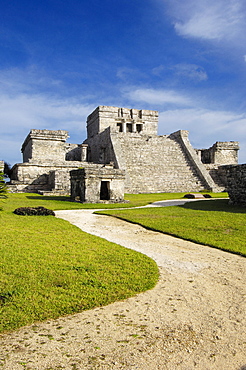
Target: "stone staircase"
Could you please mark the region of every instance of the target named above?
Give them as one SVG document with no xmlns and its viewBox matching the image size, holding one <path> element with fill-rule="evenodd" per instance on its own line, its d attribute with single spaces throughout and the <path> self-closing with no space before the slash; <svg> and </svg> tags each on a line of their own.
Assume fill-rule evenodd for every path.
<svg viewBox="0 0 246 370">
<path fill-rule="evenodd" d="M 203 178 L 200 176 L 183 149 L 181 144 L 176 140 L 168 136 L 155 136 L 151 137 L 142 135 L 118 135 L 117 143 L 114 147 L 120 167 L 125 169 L 127 174 L 126 178 L 125 191 L 132 193 L 171 192 L 197 192 L 206 189 L 206 185 Z"/>
</svg>

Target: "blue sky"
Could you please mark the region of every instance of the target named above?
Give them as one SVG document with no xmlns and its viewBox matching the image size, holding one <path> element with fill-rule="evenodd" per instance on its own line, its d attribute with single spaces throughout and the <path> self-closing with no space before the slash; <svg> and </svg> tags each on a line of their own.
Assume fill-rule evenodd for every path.
<svg viewBox="0 0 246 370">
<path fill-rule="evenodd" d="M 244 0 L 88 0 L 82 0 L 0 0 L 0 129 L 0 158 L 12 164 L 22 161 L 20 148 L 30 129 L 64 129 L 70 132 L 69 142 L 80 143 L 86 138 L 86 118 L 99 104 L 141 109 L 159 110 L 159 134 L 169 134 L 179 129 L 190 130 L 189 138 L 195 148 L 209 148 L 215 141 L 240 141 L 239 163 L 246 163 L 246 40 L 246 4 Z"/>
</svg>

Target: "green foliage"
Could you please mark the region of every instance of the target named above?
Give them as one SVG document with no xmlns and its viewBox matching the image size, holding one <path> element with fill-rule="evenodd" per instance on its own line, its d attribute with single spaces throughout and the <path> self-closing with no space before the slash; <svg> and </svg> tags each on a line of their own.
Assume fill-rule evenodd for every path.
<svg viewBox="0 0 246 370">
<path fill-rule="evenodd" d="M 202 244 L 211 246 L 243 255 L 246 255 L 246 208 L 242 207 L 236 207 L 228 204 L 228 200 L 222 199 L 199 201 L 188 203 L 183 206 L 179 206 L 122 210 L 115 210 L 101 211 L 100 213 L 112 215 L 128 221 L 136 223 L 148 228 Z"/>
<path fill-rule="evenodd" d="M 33 216 L 48 216 L 50 215 L 55 216 L 55 212 L 44 207 L 38 206 L 40 207 L 20 207 L 14 210 L 14 213 L 18 215 L 21 215 L 26 216 L 24 215 Z"/>
<path fill-rule="evenodd" d="M 129 249 L 127 249 L 102 239 L 85 233 L 68 222 L 51 216 L 43 217 L 20 217 L 12 212 L 16 207 L 26 205 L 34 206 L 47 205 L 51 208 L 64 208 L 77 203 L 66 202 L 62 200 L 42 200 L 42 197 L 29 198 L 30 194 L 11 194 L 4 205 L 4 210 L 0 215 L 1 228 L 0 241 L 0 331 L 11 330 L 33 322 L 61 316 L 108 304 L 117 300 L 124 299 L 151 288 L 156 284 L 159 274 L 155 262 L 146 256 Z"/>
<path fill-rule="evenodd" d="M 4 175 L 1 171 L 0 174 L 0 200 L 6 199 L 7 197 L 7 189 L 6 185 L 4 181 Z M 2 211 L 2 207 L 0 207 L 0 211 Z"/>
<path fill-rule="evenodd" d="M 12 172 L 11 165 L 9 163 L 5 162 L 4 163 L 4 173 L 5 177 L 11 177 Z"/>
</svg>

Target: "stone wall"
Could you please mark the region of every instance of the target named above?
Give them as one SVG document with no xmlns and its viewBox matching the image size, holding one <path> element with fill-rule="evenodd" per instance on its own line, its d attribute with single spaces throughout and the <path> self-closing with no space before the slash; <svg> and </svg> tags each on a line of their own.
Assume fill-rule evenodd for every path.
<svg viewBox="0 0 246 370">
<path fill-rule="evenodd" d="M 49 192 L 53 191 L 53 194 L 62 195 L 70 195 L 70 178 L 69 171 L 74 169 L 78 169 L 83 164 L 80 162 L 70 162 L 65 163 L 42 164 L 44 163 L 36 164 L 30 163 L 16 164 L 13 168 L 11 179 L 11 183 L 9 186 L 9 190 L 12 192 L 41 192 L 39 193 Z"/>
<path fill-rule="evenodd" d="M 116 168 L 120 168 L 117 164 L 117 163 L 111 138 L 111 127 L 109 127 L 94 137 L 86 140 L 85 142 L 88 146 L 88 162 L 96 163 L 109 164 L 110 162 L 114 162 Z"/>
<path fill-rule="evenodd" d="M 230 202 L 233 204 L 246 206 L 246 164 L 243 164 L 239 165 L 235 165 L 223 166 L 222 169 L 224 172 L 227 178 L 227 190 L 230 198 Z"/>
<path fill-rule="evenodd" d="M 209 174 L 213 180 L 216 185 L 217 192 L 218 191 L 222 191 L 220 192 L 226 191 L 227 178 L 226 177 L 224 173 L 224 172 L 219 165 L 211 164 L 204 164 L 204 166 L 206 170 Z"/>
</svg>

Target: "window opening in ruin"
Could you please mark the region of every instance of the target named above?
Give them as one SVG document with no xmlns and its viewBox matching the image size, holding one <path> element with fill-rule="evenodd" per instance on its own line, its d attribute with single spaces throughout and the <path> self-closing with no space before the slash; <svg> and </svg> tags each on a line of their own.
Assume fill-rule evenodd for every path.
<svg viewBox="0 0 246 370">
<path fill-rule="evenodd" d="M 118 131 L 119 132 L 123 132 L 123 128 L 122 123 L 117 123 Z"/>
<path fill-rule="evenodd" d="M 108 181 L 101 181 L 100 196 L 100 200 L 110 200 L 110 182 Z"/>
<path fill-rule="evenodd" d="M 131 123 L 127 123 L 126 126 L 127 133 L 128 132 L 133 132 L 133 128 Z"/>
<path fill-rule="evenodd" d="M 136 127 L 137 132 L 140 133 L 142 130 L 142 124 L 137 124 Z"/>
<path fill-rule="evenodd" d="M 206 164 L 210 164 L 214 162 L 211 159 L 211 154 L 209 150 L 203 149 L 205 150 L 201 150 L 201 159 L 202 163 Z"/>
</svg>

